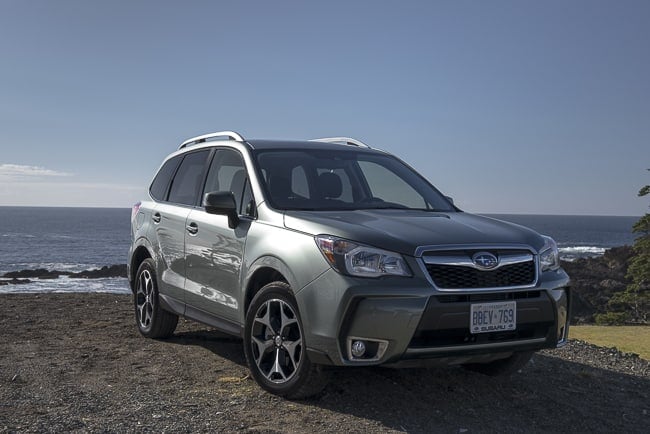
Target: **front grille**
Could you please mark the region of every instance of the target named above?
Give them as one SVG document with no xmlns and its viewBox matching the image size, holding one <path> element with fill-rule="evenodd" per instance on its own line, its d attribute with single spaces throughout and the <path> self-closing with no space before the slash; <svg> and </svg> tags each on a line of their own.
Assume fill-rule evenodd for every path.
<svg viewBox="0 0 650 434">
<path fill-rule="evenodd" d="M 452 294 L 435 296 L 439 303 L 451 303 L 474 302 L 493 302 L 509 300 L 518 300 L 536 298 L 540 298 L 540 291 L 525 291 L 521 292 L 502 292 L 478 294 Z"/>
<path fill-rule="evenodd" d="M 486 271 L 464 266 L 433 264 L 427 264 L 426 267 L 436 286 L 440 288 L 451 289 L 499 288 L 504 287 L 525 286 L 534 284 L 535 280 L 535 265 L 534 261 L 527 261 L 503 266 L 495 270 Z"/>
</svg>

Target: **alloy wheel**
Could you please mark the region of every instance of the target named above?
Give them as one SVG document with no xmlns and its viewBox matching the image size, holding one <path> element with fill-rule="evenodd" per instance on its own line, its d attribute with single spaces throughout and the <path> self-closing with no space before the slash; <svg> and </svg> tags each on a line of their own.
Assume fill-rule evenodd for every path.
<svg viewBox="0 0 650 434">
<path fill-rule="evenodd" d="M 145 269 L 140 274 L 138 281 L 136 296 L 136 303 L 138 315 L 138 321 L 141 328 L 146 329 L 150 327 L 152 322 L 154 306 L 154 284 L 152 276 L 149 270 Z"/>
<path fill-rule="evenodd" d="M 292 379 L 298 370 L 303 350 L 302 330 L 296 314 L 291 306 L 283 300 L 277 299 L 270 299 L 263 303 L 258 309 L 253 320 L 250 345 L 255 364 L 261 374 L 269 381 L 276 384 L 282 384 Z"/>
</svg>

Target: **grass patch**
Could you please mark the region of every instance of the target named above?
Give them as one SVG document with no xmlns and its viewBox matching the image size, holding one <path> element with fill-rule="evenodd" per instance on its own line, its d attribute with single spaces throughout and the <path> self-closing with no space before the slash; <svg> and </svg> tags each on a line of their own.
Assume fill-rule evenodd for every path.
<svg viewBox="0 0 650 434">
<path fill-rule="evenodd" d="M 650 360 L 650 326 L 571 326 L 569 330 L 570 338 L 582 340 L 599 346 L 610 347 L 615 347 L 621 351 L 635 353 L 646 360 Z"/>
</svg>

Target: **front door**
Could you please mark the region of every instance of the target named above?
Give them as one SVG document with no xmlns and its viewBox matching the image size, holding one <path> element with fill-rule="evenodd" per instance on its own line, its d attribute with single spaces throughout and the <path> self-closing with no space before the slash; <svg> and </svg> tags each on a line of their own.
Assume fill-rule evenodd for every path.
<svg viewBox="0 0 650 434">
<path fill-rule="evenodd" d="M 238 310 L 240 301 L 240 274 L 246 238 L 252 220 L 245 217 L 241 218 L 238 226 L 234 229 L 228 228 L 228 220 L 226 216 L 209 214 L 203 209 L 193 209 L 187 219 L 188 230 L 185 236 L 186 279 L 185 286 L 186 304 L 212 315 L 234 322 L 239 320 Z M 231 149 L 217 149 L 207 175 L 203 194 L 216 191 L 230 191 L 234 193 L 240 215 L 246 207 L 245 200 L 250 200 L 247 174 L 243 159 L 239 153 Z"/>
</svg>

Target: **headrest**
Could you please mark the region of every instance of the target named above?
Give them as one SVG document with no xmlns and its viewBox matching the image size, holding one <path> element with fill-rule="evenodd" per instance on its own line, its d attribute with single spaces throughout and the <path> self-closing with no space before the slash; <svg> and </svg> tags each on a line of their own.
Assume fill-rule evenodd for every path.
<svg viewBox="0 0 650 434">
<path fill-rule="evenodd" d="M 321 173 L 318 178 L 319 190 L 322 198 L 338 198 L 342 193 L 342 182 L 340 177 L 336 174 L 329 172 Z"/>
</svg>

